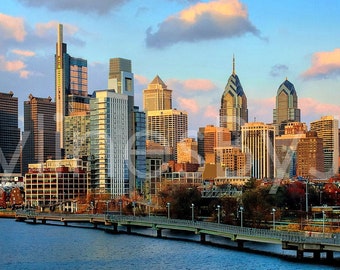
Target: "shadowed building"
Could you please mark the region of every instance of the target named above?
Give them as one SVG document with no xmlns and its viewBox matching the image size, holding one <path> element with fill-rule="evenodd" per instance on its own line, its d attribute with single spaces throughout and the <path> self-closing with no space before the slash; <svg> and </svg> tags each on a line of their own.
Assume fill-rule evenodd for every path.
<svg viewBox="0 0 340 270">
<path fill-rule="evenodd" d="M 300 122 L 300 109 L 298 109 L 298 98 L 295 89 L 294 85 L 286 79 L 279 87 L 277 91 L 276 100 L 276 107 L 273 111 L 273 123 L 276 129 L 275 134 L 280 135 L 284 134 L 285 126 L 290 122 Z"/>
</svg>

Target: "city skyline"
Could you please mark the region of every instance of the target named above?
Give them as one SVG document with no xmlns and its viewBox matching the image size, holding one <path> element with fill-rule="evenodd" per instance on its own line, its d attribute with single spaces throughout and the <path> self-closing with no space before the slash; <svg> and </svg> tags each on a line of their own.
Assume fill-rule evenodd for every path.
<svg viewBox="0 0 340 270">
<path fill-rule="evenodd" d="M 91 1 L 82 1 L 82 5 L 77 5 L 77 1 L 39 1 L 19 0 L 6 2 L 0 14 L 0 53 L 2 92 L 12 91 L 19 98 L 20 126 L 23 122 L 23 105 L 30 93 L 38 97 L 54 96 L 54 57 L 58 23 L 64 24 L 64 42 L 68 44 L 68 50 L 72 56 L 88 59 L 89 93 L 106 88 L 109 69 L 108 60 L 113 57 L 121 57 L 131 59 L 135 77 L 135 103 L 142 108 L 142 92 L 157 74 L 169 88 L 173 90 L 173 107 L 188 112 L 189 136 L 195 136 L 199 127 L 209 124 L 218 125 L 218 112 L 222 93 L 229 77 L 232 73 L 232 56 L 236 58 L 236 70 L 248 99 L 249 121 L 258 121 L 271 124 L 277 89 L 286 78 L 294 84 L 299 100 L 298 106 L 301 110 L 301 122 L 309 123 L 325 115 L 333 115 L 338 119 L 340 114 L 339 98 L 337 93 L 340 64 L 339 36 L 336 27 L 338 20 L 337 11 L 340 4 L 336 1 L 329 1 L 328 5 L 315 1 L 258 2 L 250 0 L 182 1 L 149 1 L 141 3 L 135 0 L 117 1 L 102 1 L 98 3 Z"/>
</svg>

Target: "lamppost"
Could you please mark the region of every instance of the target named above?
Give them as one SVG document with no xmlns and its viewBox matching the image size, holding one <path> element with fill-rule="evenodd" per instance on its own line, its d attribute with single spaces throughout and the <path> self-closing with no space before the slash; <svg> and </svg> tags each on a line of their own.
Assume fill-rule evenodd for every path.
<svg viewBox="0 0 340 270">
<path fill-rule="evenodd" d="M 239 210 L 241 218 L 241 227 L 243 227 L 243 213 L 244 209 L 243 206 L 240 206 Z"/>
<path fill-rule="evenodd" d="M 273 230 L 275 230 L 275 215 L 276 209 L 274 208 L 272 209 L 273 221 Z"/>
<path fill-rule="evenodd" d="M 150 213 L 151 203 L 149 200 L 147 204 L 148 204 L 148 215 L 150 218 L 151 214 Z"/>
<path fill-rule="evenodd" d="M 134 217 L 136 213 L 136 206 L 135 208 L 136 204 L 135 202 L 132 203 L 133 207 L 133 213 Z"/>
<path fill-rule="evenodd" d="M 322 223 L 323 231 L 323 235 L 324 237 L 325 229 L 325 212 L 326 211 L 322 210 Z"/>
<path fill-rule="evenodd" d="M 194 208 L 195 206 L 192 202 L 191 206 L 192 212 L 192 222 L 194 222 Z"/>
<path fill-rule="evenodd" d="M 120 199 L 119 201 L 118 204 L 119 202 L 120 215 L 121 217 L 122 213 L 122 202 Z"/>
<path fill-rule="evenodd" d="M 167 205 L 167 209 L 168 211 L 167 210 L 168 219 L 170 219 L 170 202 L 168 202 Z"/>
<path fill-rule="evenodd" d="M 305 193 L 306 197 L 305 202 L 306 200 L 306 207 L 305 205 L 306 211 L 306 219 L 308 222 L 308 177 L 306 180 L 306 192 Z"/>
<path fill-rule="evenodd" d="M 218 220 L 218 224 L 220 224 L 220 212 L 221 206 L 219 205 L 217 205 L 218 217 L 217 215 Z"/>
</svg>

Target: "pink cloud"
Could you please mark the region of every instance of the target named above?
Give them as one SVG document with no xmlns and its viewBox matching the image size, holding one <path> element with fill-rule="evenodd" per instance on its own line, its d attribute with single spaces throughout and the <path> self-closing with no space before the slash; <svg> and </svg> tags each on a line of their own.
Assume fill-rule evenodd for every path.
<svg viewBox="0 0 340 270">
<path fill-rule="evenodd" d="M 35 25 L 35 29 L 36 35 L 41 37 L 45 35 L 46 35 L 46 33 L 53 31 L 53 33 L 55 33 L 59 23 L 58 21 L 49 21 L 51 22 L 43 23 L 38 23 Z M 63 24 L 63 30 L 64 34 L 68 34 L 68 35 L 72 36 L 76 33 L 77 33 L 79 29 L 76 26 L 68 24 Z"/>
<path fill-rule="evenodd" d="M 273 121 L 273 110 L 275 107 L 276 97 L 274 96 L 275 97 L 266 98 L 252 99 L 248 99 L 248 122 L 255 122 L 253 121 L 268 123 L 272 123 Z"/>
<path fill-rule="evenodd" d="M 340 75 L 340 48 L 337 48 L 332 51 L 328 52 L 317 52 L 313 54 L 312 59 L 312 63 L 311 67 L 302 74 L 302 77 L 306 79 L 313 78 L 324 78 L 334 75 L 332 76 Z"/>
<path fill-rule="evenodd" d="M 134 78 L 137 83 L 141 85 L 148 85 L 150 82 L 146 77 L 141 75 L 135 74 L 134 73 Z"/>
<path fill-rule="evenodd" d="M 24 62 L 19 60 L 14 60 L 16 61 L 6 61 L 5 64 L 5 70 L 11 72 L 16 72 L 21 70 L 26 67 Z"/>
<path fill-rule="evenodd" d="M 19 50 L 15 49 L 11 51 L 13 52 L 12 53 L 22 56 L 29 57 L 31 57 L 35 55 L 35 52 L 31 51 L 23 50 Z"/>
<path fill-rule="evenodd" d="M 22 42 L 24 39 L 26 35 L 25 27 L 24 26 L 24 22 L 23 18 L 9 16 L 5 14 L 0 14 L 0 36 L 4 39 L 14 39 L 17 41 Z"/>
<path fill-rule="evenodd" d="M 334 104 L 322 103 L 315 99 L 311 98 L 302 98 L 300 99 L 299 100 L 299 108 L 300 106 L 302 116 L 312 121 L 319 119 L 321 116 L 328 115 L 332 115 L 336 118 L 340 118 L 340 106 Z"/>
<path fill-rule="evenodd" d="M 210 80 L 197 78 L 198 79 L 191 79 L 183 80 L 173 79 L 167 80 L 167 83 L 170 89 L 175 89 L 173 90 L 181 89 L 185 91 L 197 91 L 208 92 L 213 90 L 217 88 Z"/>
<path fill-rule="evenodd" d="M 219 114 L 218 107 L 213 105 L 210 105 L 206 106 L 204 113 L 204 117 L 213 119 L 215 120 L 219 118 Z"/>
<path fill-rule="evenodd" d="M 188 111 L 192 113 L 196 113 L 199 112 L 199 107 L 196 101 L 192 99 L 190 99 L 179 97 L 177 100 L 177 102 L 179 106 L 180 109 L 183 110 Z"/>
</svg>

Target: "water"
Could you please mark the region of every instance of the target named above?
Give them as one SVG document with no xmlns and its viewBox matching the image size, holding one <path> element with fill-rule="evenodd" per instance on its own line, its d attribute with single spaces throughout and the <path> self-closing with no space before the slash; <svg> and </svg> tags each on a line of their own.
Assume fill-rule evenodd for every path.
<svg viewBox="0 0 340 270">
<path fill-rule="evenodd" d="M 118 234 L 110 234 L 100 230 L 48 225 L 35 225 L 17 222 L 11 219 L 0 219 L 0 269 L 121 269 L 240 269 L 273 269 L 277 270 L 302 269 L 340 269 L 335 267 L 294 262 L 289 261 L 279 257 L 238 251 L 232 249 L 208 245 L 203 245 L 197 242 L 177 241 L 136 235 Z M 264 245 L 270 249 L 275 249 L 275 245 Z M 149 234 L 153 235 L 153 230 L 148 230 Z M 169 232 L 166 237 L 174 236 Z M 195 235 L 188 236 L 197 239 Z"/>
</svg>

